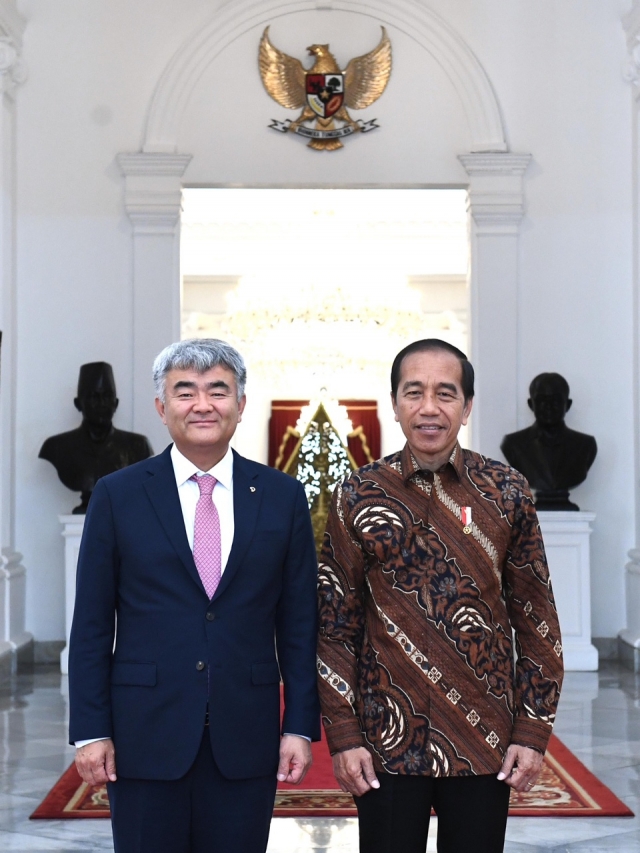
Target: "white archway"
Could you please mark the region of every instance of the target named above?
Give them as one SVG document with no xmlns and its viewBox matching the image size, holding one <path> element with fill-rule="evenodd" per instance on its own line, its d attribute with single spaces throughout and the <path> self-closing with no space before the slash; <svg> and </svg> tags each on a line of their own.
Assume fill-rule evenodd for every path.
<svg viewBox="0 0 640 853">
<path fill-rule="evenodd" d="M 486 72 L 465 41 L 444 21 L 431 10 L 408 0 L 370 0 L 366 3 L 355 0 L 337 0 L 322 3 L 317 0 L 294 0 L 290 3 L 279 0 L 242 0 L 226 5 L 180 47 L 167 66 L 158 83 L 150 106 L 142 150 L 146 153 L 173 153 L 177 151 L 177 141 L 182 115 L 191 94 L 205 70 L 230 43 L 249 30 L 259 25 L 266 25 L 276 18 L 322 8 L 351 12 L 373 18 L 400 30 L 429 52 L 450 79 L 460 100 L 468 122 L 472 142 L 470 152 L 504 152 L 508 150 L 499 106 Z"/>
<path fill-rule="evenodd" d="M 458 157 L 468 177 L 472 264 L 471 356 L 478 370 L 479 397 L 474 412 L 473 445 L 487 455 L 497 456 L 502 435 L 517 428 L 517 344 L 518 234 L 524 208 L 523 179 L 531 155 L 508 153 L 499 107 L 489 79 L 469 47 L 440 17 L 410 0 L 251 0 L 240 0 L 226 5 L 180 47 L 159 79 L 149 109 L 142 152 L 119 155 L 118 161 L 125 178 L 125 205 L 133 226 L 133 417 L 133 428 L 151 437 L 153 446 L 161 447 L 165 437 L 149 403 L 151 396 L 150 365 L 158 350 L 179 336 L 179 231 L 182 179 L 192 154 L 177 151 L 181 120 L 190 96 L 204 72 L 222 50 L 247 31 L 281 17 L 321 8 L 362 14 L 404 31 L 435 58 L 452 82 L 466 114 L 472 140 L 471 151 Z M 497 317 L 500 321 L 500 335 L 496 334 Z"/>
</svg>

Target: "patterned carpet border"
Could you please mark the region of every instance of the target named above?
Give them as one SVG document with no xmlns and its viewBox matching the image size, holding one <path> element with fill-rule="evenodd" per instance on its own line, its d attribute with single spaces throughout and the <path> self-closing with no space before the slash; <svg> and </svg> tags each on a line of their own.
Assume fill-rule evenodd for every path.
<svg viewBox="0 0 640 853">
<path fill-rule="evenodd" d="M 556 737 L 552 736 L 538 783 L 530 792 L 522 794 L 511 793 L 510 816 L 562 817 L 633 816 L 633 812 L 605 785 L 596 778 Z M 324 743 L 314 745 L 314 767 L 308 775 L 303 788 L 279 785 L 274 812 L 275 817 L 352 817 L 357 814 L 351 796 L 340 791 L 333 780 L 330 768 L 330 759 Z M 109 806 L 105 786 L 92 787 L 82 783 L 73 764 L 61 777 L 32 815 L 30 819 L 109 818 Z"/>
</svg>

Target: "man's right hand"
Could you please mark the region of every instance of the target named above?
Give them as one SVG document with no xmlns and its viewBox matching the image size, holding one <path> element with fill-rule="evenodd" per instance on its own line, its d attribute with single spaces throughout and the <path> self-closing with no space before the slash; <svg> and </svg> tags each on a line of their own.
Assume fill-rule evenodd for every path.
<svg viewBox="0 0 640 853">
<path fill-rule="evenodd" d="M 104 739 L 86 745 L 77 749 L 75 759 L 76 768 L 84 782 L 93 786 L 116 781 L 115 749 L 112 739 Z"/>
<path fill-rule="evenodd" d="M 373 788 L 379 788 L 380 784 L 376 776 L 371 755 L 365 747 L 359 747 L 335 753 L 332 758 L 334 775 L 342 791 L 350 793 L 355 796 L 361 796 Z"/>
</svg>

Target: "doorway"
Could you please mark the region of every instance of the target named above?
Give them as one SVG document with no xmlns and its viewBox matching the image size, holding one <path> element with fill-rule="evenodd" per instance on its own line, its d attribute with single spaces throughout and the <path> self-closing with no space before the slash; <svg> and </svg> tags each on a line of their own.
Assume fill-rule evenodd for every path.
<svg viewBox="0 0 640 853">
<path fill-rule="evenodd" d="M 467 352 L 469 343 L 469 248 L 466 189 L 317 189 L 184 188 L 181 243 L 181 337 L 223 337 L 239 349 L 248 362 L 247 408 L 234 444 L 240 452 L 259 461 L 267 462 L 267 427 L 273 399 L 377 399 L 383 455 L 398 449 L 404 441 L 389 404 L 389 371 L 394 355 L 412 339 L 439 337 Z"/>
</svg>

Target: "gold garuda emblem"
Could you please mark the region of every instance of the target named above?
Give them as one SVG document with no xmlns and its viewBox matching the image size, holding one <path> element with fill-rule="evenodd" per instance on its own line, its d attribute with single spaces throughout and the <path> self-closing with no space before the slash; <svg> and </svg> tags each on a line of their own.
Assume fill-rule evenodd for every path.
<svg viewBox="0 0 640 853">
<path fill-rule="evenodd" d="M 299 60 L 286 54 L 273 46 L 269 39 L 267 26 L 260 42 L 259 63 L 262 80 L 268 94 L 284 108 L 303 110 L 296 120 L 274 121 L 269 126 L 282 133 L 292 132 L 309 139 L 309 147 L 318 150 L 333 150 L 343 147 L 340 140 L 355 133 L 365 133 L 379 127 L 375 119 L 365 122 L 351 119 L 347 108 L 357 110 L 368 108 L 381 96 L 387 85 L 392 68 L 391 43 L 383 26 L 380 43 L 369 53 L 351 60 L 342 72 L 327 45 L 314 44 L 307 48 L 310 55 L 315 57 L 315 64 L 308 71 Z M 306 123 L 315 121 L 315 127 L 310 127 Z"/>
</svg>

